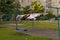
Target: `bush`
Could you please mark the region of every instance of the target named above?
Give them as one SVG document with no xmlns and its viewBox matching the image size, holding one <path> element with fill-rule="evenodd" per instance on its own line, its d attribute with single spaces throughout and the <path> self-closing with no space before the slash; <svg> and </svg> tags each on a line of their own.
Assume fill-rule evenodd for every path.
<svg viewBox="0 0 60 40">
<path fill-rule="evenodd" d="M 55 20 L 58 20 L 58 17 L 60 21 L 60 15 L 58 16 L 57 17 L 56 15 Z"/>
<path fill-rule="evenodd" d="M 30 6 L 27 6 L 23 8 L 22 13 L 25 14 L 29 14 L 31 11 Z"/>
<path fill-rule="evenodd" d="M 48 15 L 43 15 L 43 14 L 38 17 L 36 17 L 38 21 L 39 20 L 48 20 L 55 17 L 56 16 L 51 13 L 46 14 Z"/>
<path fill-rule="evenodd" d="M 10 14 L 6 14 L 2 17 L 3 21 L 9 21 L 11 19 L 11 15 Z"/>
<path fill-rule="evenodd" d="M 54 13 L 49 12 L 47 15 L 44 16 L 47 16 L 50 20 L 50 18 L 54 18 L 56 16 L 52 14 Z"/>
<path fill-rule="evenodd" d="M 48 18 L 49 17 L 45 16 L 43 14 L 41 15 L 35 18 L 37 18 L 37 20 L 47 20 Z"/>
</svg>

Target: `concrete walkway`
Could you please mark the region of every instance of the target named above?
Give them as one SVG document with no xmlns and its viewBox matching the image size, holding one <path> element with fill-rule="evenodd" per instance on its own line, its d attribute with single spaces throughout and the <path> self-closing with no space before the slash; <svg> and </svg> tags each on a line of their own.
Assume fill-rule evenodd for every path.
<svg viewBox="0 0 60 40">
<path fill-rule="evenodd" d="M 28 33 L 31 35 L 37 36 L 41 36 L 51 38 L 54 40 L 60 40 L 58 37 L 58 31 L 54 30 L 45 29 L 41 29 L 31 28 L 33 29 L 28 29 Z"/>
</svg>

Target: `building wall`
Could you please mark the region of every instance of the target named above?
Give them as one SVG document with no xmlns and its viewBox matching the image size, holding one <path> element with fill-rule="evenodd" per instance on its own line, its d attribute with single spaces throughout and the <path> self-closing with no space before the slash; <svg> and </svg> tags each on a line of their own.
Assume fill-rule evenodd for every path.
<svg viewBox="0 0 60 40">
<path fill-rule="evenodd" d="M 45 8 L 45 9 L 49 6 L 60 6 L 60 0 L 19 0 L 21 5 L 21 6 L 25 7 L 23 6 L 31 5 L 31 3 L 35 1 L 40 2 L 38 1 L 42 2 L 42 3 Z M 57 13 L 56 9 L 52 9 L 52 11 L 55 13 L 52 13 L 57 15 Z"/>
<path fill-rule="evenodd" d="M 58 6 L 59 4 L 59 0 L 51 0 L 51 5 L 54 6 Z"/>
<path fill-rule="evenodd" d="M 30 5 L 31 3 L 35 1 L 40 2 L 38 1 L 42 2 L 43 5 L 46 6 L 46 4 L 50 2 L 50 4 L 47 5 L 50 5 L 51 4 L 51 6 L 59 6 L 60 4 L 60 0 L 19 0 L 21 5 L 24 6 Z"/>
<path fill-rule="evenodd" d="M 31 5 L 32 1 L 33 2 L 37 0 L 20 0 L 19 0 L 22 7 L 23 6 Z M 38 3 L 39 1 L 42 2 L 43 5 L 45 5 L 45 2 L 42 0 L 38 0 L 37 1 Z"/>
<path fill-rule="evenodd" d="M 51 0 L 51 6 L 56 7 L 60 7 L 60 0 Z M 55 15 L 57 15 L 57 10 L 55 9 L 51 9 L 53 10 Z M 59 13 L 60 15 L 60 11 L 59 9 Z"/>
</svg>

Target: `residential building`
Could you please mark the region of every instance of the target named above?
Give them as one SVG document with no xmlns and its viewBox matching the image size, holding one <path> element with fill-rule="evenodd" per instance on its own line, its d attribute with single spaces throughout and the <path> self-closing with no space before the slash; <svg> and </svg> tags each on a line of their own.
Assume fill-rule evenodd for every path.
<svg viewBox="0 0 60 40">
<path fill-rule="evenodd" d="M 57 13 L 56 9 L 50 8 L 47 7 L 51 6 L 56 7 L 60 7 L 60 0 L 19 0 L 19 1 L 21 5 L 21 6 L 25 7 L 23 6 L 31 5 L 31 3 L 35 1 L 40 2 L 42 3 L 46 10 L 45 11 L 52 9 L 53 12 L 55 12 L 53 13 L 57 15 Z"/>
<path fill-rule="evenodd" d="M 60 7 L 60 0 L 51 0 L 51 6 L 54 7 Z M 53 8 L 52 7 L 52 11 L 53 11 L 56 16 L 57 14 L 57 10 Z M 60 11 L 60 9 L 58 10 Z M 60 12 L 58 13 L 60 14 Z"/>
</svg>

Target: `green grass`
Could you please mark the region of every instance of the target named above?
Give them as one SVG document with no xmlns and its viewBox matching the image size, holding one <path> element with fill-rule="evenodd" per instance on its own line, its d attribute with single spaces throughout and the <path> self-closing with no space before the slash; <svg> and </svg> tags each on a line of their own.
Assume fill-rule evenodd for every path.
<svg viewBox="0 0 60 40">
<path fill-rule="evenodd" d="M 41 22 L 37 21 L 35 22 L 29 21 L 21 21 L 23 22 L 18 22 L 18 24 L 23 24 L 17 27 L 24 28 L 38 28 L 45 29 L 58 30 L 58 27 L 56 23 L 54 22 L 55 23 L 51 22 L 53 23 L 45 22 L 43 22 L 39 21 Z M 3 24 L 11 24 L 12 22 L 12 24 L 16 22 L 11 21 L 13 22 L 9 21 L 11 22 L 0 22 Z"/>
<path fill-rule="evenodd" d="M 15 31 L 16 27 L 8 27 L 10 28 L 3 26 L 5 27 L 0 27 L 0 40 L 26 40 L 26 37 L 28 36 L 28 40 L 53 40 L 51 38 L 43 37 L 34 36 L 30 35 L 27 35 L 19 33 L 18 33 Z M 34 22 L 28 21 L 24 21 L 22 22 L 18 22 L 18 24 L 23 24 L 17 27 L 24 28 L 37 28 L 44 29 L 57 30 L 58 29 L 57 24 L 53 23 L 45 22 Z M 14 22 L 3 22 L 1 23 L 4 24 L 9 24 L 10 23 L 10 24 Z"/>
<path fill-rule="evenodd" d="M 0 24 L 5 24 L 14 23 L 14 21 L 0 21 Z"/>
<path fill-rule="evenodd" d="M 58 30 L 58 27 L 56 23 L 52 23 L 46 22 L 20 22 L 17 24 L 24 24 L 20 26 L 17 27 L 28 28 L 37 28 L 46 29 L 57 30 Z"/>
<path fill-rule="evenodd" d="M 2 28 L 4 27 L 0 28 L 0 40 L 26 40 L 26 37 L 28 37 L 28 40 L 53 40 L 50 38 L 44 37 L 40 37 L 28 35 L 23 34 L 19 33 L 18 34 L 15 30 L 15 27 L 7 28 L 8 27 Z"/>
</svg>

